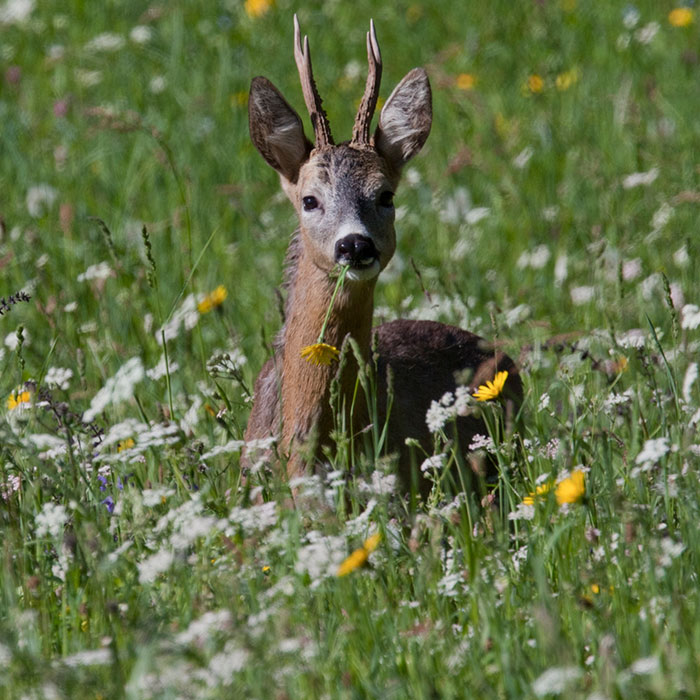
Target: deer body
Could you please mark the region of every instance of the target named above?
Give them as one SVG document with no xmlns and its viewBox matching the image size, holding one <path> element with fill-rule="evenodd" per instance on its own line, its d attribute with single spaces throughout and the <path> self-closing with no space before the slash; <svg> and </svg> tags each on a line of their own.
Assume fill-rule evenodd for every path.
<svg viewBox="0 0 700 700">
<path fill-rule="evenodd" d="M 335 299 L 323 340 L 339 349 L 349 336 L 355 339 L 364 363 L 370 360 L 373 344 L 376 349 L 378 414 L 382 425 L 388 420 L 389 450 L 398 453 L 400 470 L 407 481 L 411 464 L 404 438 L 417 438 L 430 450 L 430 438 L 424 418 L 431 402 L 456 387 L 455 373 L 471 369 L 474 388 L 504 368 L 511 373 L 509 388 L 518 397 L 522 389 L 511 359 L 489 350 L 482 339 L 464 330 L 433 322 L 400 320 L 371 329 L 376 279 L 392 257 L 396 246 L 393 199 L 404 164 L 422 148 L 430 130 L 432 115 L 430 86 L 424 70 L 414 68 L 397 86 L 383 108 L 373 137 L 369 130 L 381 78 L 381 60 L 373 25 L 367 36 L 369 72 L 365 94 L 359 108 L 351 142 L 335 146 L 313 79 L 307 39 L 302 46 L 295 16 L 295 54 L 316 139 L 315 147 L 306 139 L 300 117 L 266 78 L 253 79 L 249 103 L 251 138 L 263 157 L 280 175 L 282 187 L 298 213 L 300 226 L 290 246 L 287 259 L 285 322 L 277 342 L 274 356 L 263 368 L 255 384 L 255 400 L 246 433 L 246 441 L 275 435 L 282 452 L 288 456 L 288 475 L 298 475 L 318 456 L 333 427 L 333 413 L 329 402 L 330 388 L 338 367 L 310 364 L 301 357 L 302 349 L 316 342 L 336 285 L 332 272 L 340 265 L 349 266 L 345 282 Z M 356 400 L 357 361 L 350 352 L 339 379 L 341 399 L 347 410 L 348 427 L 354 434 L 366 428 L 369 418 L 364 399 Z M 458 419 L 459 443 L 465 448 L 475 432 L 486 430 L 476 419 Z M 388 412 L 387 381 L 391 373 L 393 402 Z M 309 457 L 308 442 L 314 447 Z"/>
</svg>

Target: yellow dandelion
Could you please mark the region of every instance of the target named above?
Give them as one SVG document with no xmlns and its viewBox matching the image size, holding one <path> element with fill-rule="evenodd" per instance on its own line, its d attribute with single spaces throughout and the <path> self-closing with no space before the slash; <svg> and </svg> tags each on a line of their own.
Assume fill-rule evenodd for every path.
<svg viewBox="0 0 700 700">
<path fill-rule="evenodd" d="M 220 284 L 218 287 L 204 297 L 203 301 L 200 301 L 197 307 L 199 312 L 202 314 L 208 313 L 213 309 L 221 305 L 228 295 L 226 287 Z"/>
<path fill-rule="evenodd" d="M 322 365 L 329 366 L 332 362 L 337 360 L 339 356 L 339 350 L 332 345 L 323 342 L 319 342 L 312 345 L 304 347 L 301 351 L 301 357 L 310 363 L 318 366 Z"/>
<path fill-rule="evenodd" d="M 541 76 L 534 74 L 530 75 L 527 81 L 527 86 L 530 91 L 531 92 L 536 94 L 542 92 L 544 88 L 544 81 Z"/>
<path fill-rule="evenodd" d="M 369 555 L 377 548 L 381 539 L 381 535 L 376 533 L 365 540 L 362 547 L 352 552 L 340 565 L 335 575 L 341 577 L 348 574 L 364 565 L 368 559 Z"/>
<path fill-rule="evenodd" d="M 557 501 L 559 505 L 575 503 L 579 502 L 585 494 L 585 476 L 583 470 L 575 470 L 570 476 L 560 482 L 556 485 L 555 494 Z"/>
<path fill-rule="evenodd" d="M 455 82 L 458 89 L 467 91 L 475 88 L 476 80 L 475 76 L 469 73 L 460 73 L 456 78 Z"/>
<path fill-rule="evenodd" d="M 474 395 L 475 398 L 479 401 L 487 401 L 497 398 L 503 390 L 508 375 L 508 371 L 500 371 L 494 377 L 493 381 L 487 381 L 485 385 L 480 385 Z"/>
<path fill-rule="evenodd" d="M 245 0 L 244 7 L 245 11 L 250 18 L 257 18 L 262 16 L 268 12 L 274 4 L 274 0 Z"/>
<path fill-rule="evenodd" d="M 117 451 L 120 452 L 133 448 L 135 445 L 135 441 L 131 438 L 127 438 L 127 439 L 118 443 L 117 447 Z"/>
<path fill-rule="evenodd" d="M 262 573 L 267 576 L 268 575 L 271 573 L 271 567 L 268 565 L 264 565 L 261 570 L 262 570 Z"/>
<path fill-rule="evenodd" d="M 31 393 L 25 390 L 23 391 L 18 390 L 10 395 L 7 400 L 7 406 L 8 410 L 14 410 L 22 405 L 31 403 Z"/>
<path fill-rule="evenodd" d="M 595 584 L 591 584 L 591 591 L 595 594 L 599 594 L 600 592 L 600 587 L 598 584 L 594 583 Z"/>
<path fill-rule="evenodd" d="M 545 495 L 553 490 L 557 501 L 559 505 L 576 503 L 580 501 L 585 493 L 585 476 L 583 470 L 577 469 L 569 476 L 558 483 L 552 481 L 546 482 L 537 486 L 534 492 L 523 498 L 523 504 L 531 506 L 534 505 L 536 499 Z"/>
<path fill-rule="evenodd" d="M 694 10 L 688 7 L 679 7 L 672 10 L 671 11 L 668 16 L 668 20 L 671 25 L 675 27 L 688 27 L 694 20 Z"/>
<path fill-rule="evenodd" d="M 567 90 L 577 82 L 579 78 L 579 72 L 578 68 L 573 68 L 570 70 L 562 73 L 558 75 L 555 81 L 556 88 L 560 91 L 564 91 Z"/>
</svg>

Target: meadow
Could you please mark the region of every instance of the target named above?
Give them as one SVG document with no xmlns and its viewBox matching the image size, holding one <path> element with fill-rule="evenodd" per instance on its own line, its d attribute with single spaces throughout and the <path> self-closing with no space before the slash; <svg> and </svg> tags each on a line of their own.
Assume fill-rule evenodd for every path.
<svg viewBox="0 0 700 700">
<path fill-rule="evenodd" d="M 700 139 L 700 14 L 691 6 L 655 1 L 421 2 L 223 0 L 163 3 L 0 0 L 0 698 L 577 698 L 592 700 L 700 697 L 700 494 L 699 274 Z M 265 74 L 305 116 L 292 50 L 292 15 L 296 11 L 311 43 L 316 78 L 335 133 L 348 137 L 366 74 L 364 35 L 373 16 L 384 58 L 383 99 L 411 67 L 426 66 L 433 86 L 434 126 L 424 150 L 408 167 L 396 198 L 398 251 L 377 285 L 375 321 L 404 317 L 438 319 L 498 340 L 522 368 L 525 396 L 522 423 L 513 435 L 499 430 L 500 401 L 481 405 L 493 430 L 472 446 L 497 460 L 500 475 L 486 500 L 455 488 L 454 457 L 444 437 L 456 397 L 437 397 L 429 417 L 436 439 L 421 476 L 434 482 L 427 499 L 406 499 L 396 480 L 390 455 L 366 453 L 350 464 L 342 434 L 324 472 L 296 481 L 297 507 L 290 507 L 290 485 L 266 463 L 243 485 L 239 463 L 254 382 L 280 325 L 279 289 L 284 253 L 297 222 L 274 174 L 249 142 L 246 100 L 251 77 Z"/>
</svg>

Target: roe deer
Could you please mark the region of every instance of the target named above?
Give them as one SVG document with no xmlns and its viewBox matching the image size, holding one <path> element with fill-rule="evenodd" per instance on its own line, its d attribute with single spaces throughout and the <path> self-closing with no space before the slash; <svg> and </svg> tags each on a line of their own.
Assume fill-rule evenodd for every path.
<svg viewBox="0 0 700 700">
<path fill-rule="evenodd" d="M 510 372 L 505 387 L 517 405 L 522 397 L 521 381 L 511 359 L 487 346 L 483 339 L 459 328 L 430 321 L 397 320 L 372 329 L 373 297 L 377 277 L 391 259 L 396 246 L 393 199 L 404 165 L 419 152 L 428 137 L 432 120 L 431 89 L 425 69 L 415 68 L 404 77 L 384 104 L 373 136 L 370 127 L 379 92 L 382 64 L 373 22 L 367 35 L 369 72 L 350 141 L 335 146 L 313 77 L 307 36 L 302 45 L 298 22 L 294 16 L 295 57 L 315 137 L 315 145 L 306 138 L 301 119 L 272 83 L 262 76 L 252 79 L 249 100 L 249 124 L 252 141 L 267 163 L 280 174 L 282 188 L 295 207 L 300 223 L 287 253 L 285 321 L 275 345 L 274 356 L 263 367 L 255 383 L 255 398 L 245 437 L 246 441 L 275 435 L 282 454 L 288 458 L 287 475 L 296 476 L 319 459 L 333 429 L 333 413 L 329 400 L 331 384 L 338 370 L 332 366 L 316 366 L 302 359 L 301 350 L 316 341 L 337 284 L 331 273 L 341 265 L 349 266 L 346 278 L 334 302 L 325 331 L 325 341 L 337 348 L 351 335 L 367 363 L 375 349 L 379 431 L 388 420 L 388 451 L 399 454 L 399 471 L 405 485 L 411 483 L 411 453 L 404 440 L 416 438 L 431 452 L 432 440 L 425 421 L 430 403 L 456 387 L 455 373 L 471 372 L 470 390 L 493 378 L 497 369 Z M 347 409 L 355 392 L 358 367 L 350 352 L 338 382 Z M 485 424 L 473 417 L 457 418 L 457 438 L 463 454 L 476 432 L 486 433 Z M 347 414 L 347 424 L 355 437 L 370 421 L 365 400 L 355 401 L 354 415 Z M 392 384 L 393 400 L 387 417 L 387 383 Z"/>
</svg>

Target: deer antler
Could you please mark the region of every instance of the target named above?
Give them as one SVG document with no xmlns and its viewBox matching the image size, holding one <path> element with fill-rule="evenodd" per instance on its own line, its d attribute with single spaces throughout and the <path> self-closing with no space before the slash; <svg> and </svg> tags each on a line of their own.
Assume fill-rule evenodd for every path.
<svg viewBox="0 0 700 700">
<path fill-rule="evenodd" d="M 303 49 L 302 46 L 299 23 L 295 13 L 294 18 L 294 54 L 301 82 L 304 97 L 314 130 L 316 148 L 334 144 L 326 114 L 322 106 L 322 101 L 317 90 L 313 77 L 309 47 L 308 36 L 304 36 Z"/>
<path fill-rule="evenodd" d="M 381 55 L 377 39 L 373 20 L 370 20 L 370 30 L 366 36 L 369 69 L 366 83 L 365 92 L 361 101 L 354 124 L 351 145 L 370 145 L 370 127 L 379 94 L 382 70 L 382 64 Z"/>
</svg>

